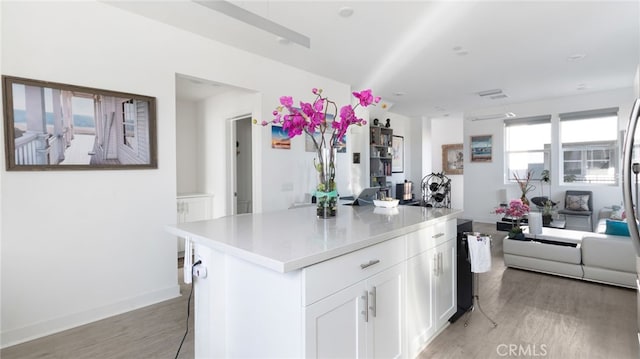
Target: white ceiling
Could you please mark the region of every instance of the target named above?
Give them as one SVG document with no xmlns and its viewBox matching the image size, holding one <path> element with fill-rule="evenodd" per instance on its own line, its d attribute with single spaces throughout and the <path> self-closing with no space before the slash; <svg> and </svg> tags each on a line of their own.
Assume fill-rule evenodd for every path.
<svg viewBox="0 0 640 359">
<path fill-rule="evenodd" d="M 393 112 L 411 117 L 430 116 L 443 116 L 448 113 L 548 98 L 631 87 L 636 67 L 640 61 L 640 1 L 317 1 L 236 1 L 232 3 L 311 38 L 311 49 L 293 43 L 280 44 L 274 35 L 188 0 L 169 1 L 117 1 L 110 4 L 251 52 L 353 85 L 354 90 L 371 87 L 375 93 L 393 104 Z M 477 92 L 500 88 L 509 97 L 493 100 L 479 97 Z M 355 13 L 349 18 L 339 17 L 338 10 L 344 6 L 352 7 Z M 191 85 L 192 81 L 182 81 L 183 95 Z M 581 53 L 585 57 L 574 61 L 568 58 Z"/>
</svg>

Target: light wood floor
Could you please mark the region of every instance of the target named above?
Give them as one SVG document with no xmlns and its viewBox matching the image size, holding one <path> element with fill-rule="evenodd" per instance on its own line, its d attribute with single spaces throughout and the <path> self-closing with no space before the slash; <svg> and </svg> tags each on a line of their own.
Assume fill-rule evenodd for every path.
<svg viewBox="0 0 640 359">
<path fill-rule="evenodd" d="M 186 328 L 187 302 L 191 286 L 183 284 L 181 269 L 178 274 L 181 287 L 181 297 L 75 328 L 39 339 L 0 350 L 0 359 L 28 359 L 33 358 L 54 359 L 113 359 L 118 358 L 137 359 L 174 358 Z M 194 358 L 193 321 L 193 298 L 192 297 L 189 330 L 178 359 Z"/>
<path fill-rule="evenodd" d="M 618 359 L 638 358 L 638 345 L 636 335 L 636 295 L 634 290 L 620 288 L 513 269 L 505 269 L 502 257 L 502 238 L 505 232 L 495 232 L 495 225 L 474 223 L 474 230 L 489 234 L 494 237 L 492 272 L 480 274 L 479 297 L 483 310 L 499 324 L 496 329 L 477 311 L 472 312 L 469 326 L 465 328 L 463 318 L 450 325 L 429 345 L 419 358 L 614 358 Z M 181 283 L 182 297 L 2 350 L 0 354 L 1 359 L 28 358 L 173 358 L 184 332 L 186 323 L 186 304 L 190 287 Z M 180 358 L 193 358 L 193 322 L 191 318 L 190 331 L 181 352 Z"/>
<path fill-rule="evenodd" d="M 464 319 L 459 320 L 449 326 L 421 353 L 420 358 L 563 358 L 615 358 L 619 359 L 638 358 L 636 292 L 632 290 L 510 268 L 505 268 L 502 251 L 502 240 L 506 232 L 495 232 L 495 224 L 474 224 L 474 230 L 493 235 L 492 272 L 479 274 L 479 296 L 482 309 L 499 325 L 496 329 L 478 310 L 472 312 L 468 327 L 464 327 Z"/>
</svg>

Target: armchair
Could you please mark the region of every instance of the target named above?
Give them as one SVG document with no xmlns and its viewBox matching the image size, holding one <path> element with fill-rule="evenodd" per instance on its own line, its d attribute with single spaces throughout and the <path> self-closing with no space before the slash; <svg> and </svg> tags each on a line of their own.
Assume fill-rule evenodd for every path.
<svg viewBox="0 0 640 359">
<path fill-rule="evenodd" d="M 565 216 L 566 226 L 567 229 L 593 231 L 592 219 L 593 209 L 593 195 L 592 191 L 587 191 L 567 190 L 565 194 L 564 208 L 558 211 L 558 214 L 561 214 Z"/>
</svg>

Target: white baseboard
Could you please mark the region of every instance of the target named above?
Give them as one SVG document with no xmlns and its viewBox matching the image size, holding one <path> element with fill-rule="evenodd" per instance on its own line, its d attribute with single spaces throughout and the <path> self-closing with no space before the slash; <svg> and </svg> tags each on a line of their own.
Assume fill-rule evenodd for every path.
<svg viewBox="0 0 640 359">
<path fill-rule="evenodd" d="M 85 311 L 71 314 L 20 328 L 7 330 L 0 333 L 0 348 L 4 348 L 39 338 L 93 322 L 154 304 L 180 296 L 180 288 L 178 284 L 164 289 L 152 292 L 101 307 L 92 309 Z"/>
</svg>

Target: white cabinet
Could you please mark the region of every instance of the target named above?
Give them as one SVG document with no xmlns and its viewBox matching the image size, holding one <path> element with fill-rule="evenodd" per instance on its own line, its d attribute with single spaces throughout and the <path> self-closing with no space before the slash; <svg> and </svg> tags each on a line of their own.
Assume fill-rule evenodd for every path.
<svg viewBox="0 0 640 359">
<path fill-rule="evenodd" d="M 307 307 L 305 311 L 306 331 L 306 358 L 400 358 L 404 356 L 404 265 L 398 264 L 354 285 L 340 291 Z"/>
<path fill-rule="evenodd" d="M 213 194 L 186 194 L 177 196 L 177 224 L 211 219 L 213 218 Z M 182 238 L 178 238 L 178 256 L 184 256 L 184 241 Z"/>
<path fill-rule="evenodd" d="M 435 252 L 427 251 L 409 259 L 407 262 L 407 313 L 411 313 L 407 317 L 407 327 L 408 351 L 411 357 L 417 356 L 423 349 L 435 332 L 435 326 L 433 305 L 435 301 L 433 288 L 434 276 L 434 269 L 432 269 L 432 259 Z"/>
<path fill-rule="evenodd" d="M 366 337 L 365 329 L 366 323 L 364 319 L 366 308 L 366 298 L 368 294 L 363 284 L 358 284 L 343 290 L 307 307 L 305 311 L 306 333 L 306 351 L 305 358 L 366 358 L 366 349 L 365 345 Z"/>
<path fill-rule="evenodd" d="M 433 288 L 435 292 L 435 309 L 436 327 L 440 328 L 447 323 L 449 318 L 456 312 L 457 303 L 456 282 L 456 246 L 455 239 L 451 239 L 435 248 L 435 259 L 434 263 L 436 264 L 434 282 Z"/>
<path fill-rule="evenodd" d="M 195 254 L 207 268 L 207 278 L 195 278 L 195 358 L 230 357 L 275 357 L 336 358 L 415 358 L 437 334 L 446 326 L 456 307 L 455 239 L 456 229 L 455 219 L 434 221 L 418 230 L 407 231 L 402 235 L 285 273 L 281 273 L 245 260 L 218 248 L 210 248 L 207 243 L 195 243 Z"/>
<path fill-rule="evenodd" d="M 193 194 L 189 195 L 181 195 L 177 197 L 177 203 L 178 223 L 183 223 L 209 219 L 213 218 L 213 195 L 209 194 Z"/>
<path fill-rule="evenodd" d="M 408 248 L 410 257 L 407 261 L 407 285 L 406 292 L 407 314 L 407 330 L 408 356 L 412 358 L 417 356 L 426 346 L 433 337 L 448 323 L 448 319 L 455 313 L 457 305 L 456 288 L 456 246 L 455 237 L 456 233 L 455 220 L 451 220 L 413 233 L 408 236 Z"/>
<path fill-rule="evenodd" d="M 369 314 L 367 332 L 367 358 L 403 358 L 406 354 L 405 343 L 405 313 L 404 306 L 405 274 L 404 265 L 397 265 L 373 277 L 366 282 L 369 294 Z"/>
</svg>

